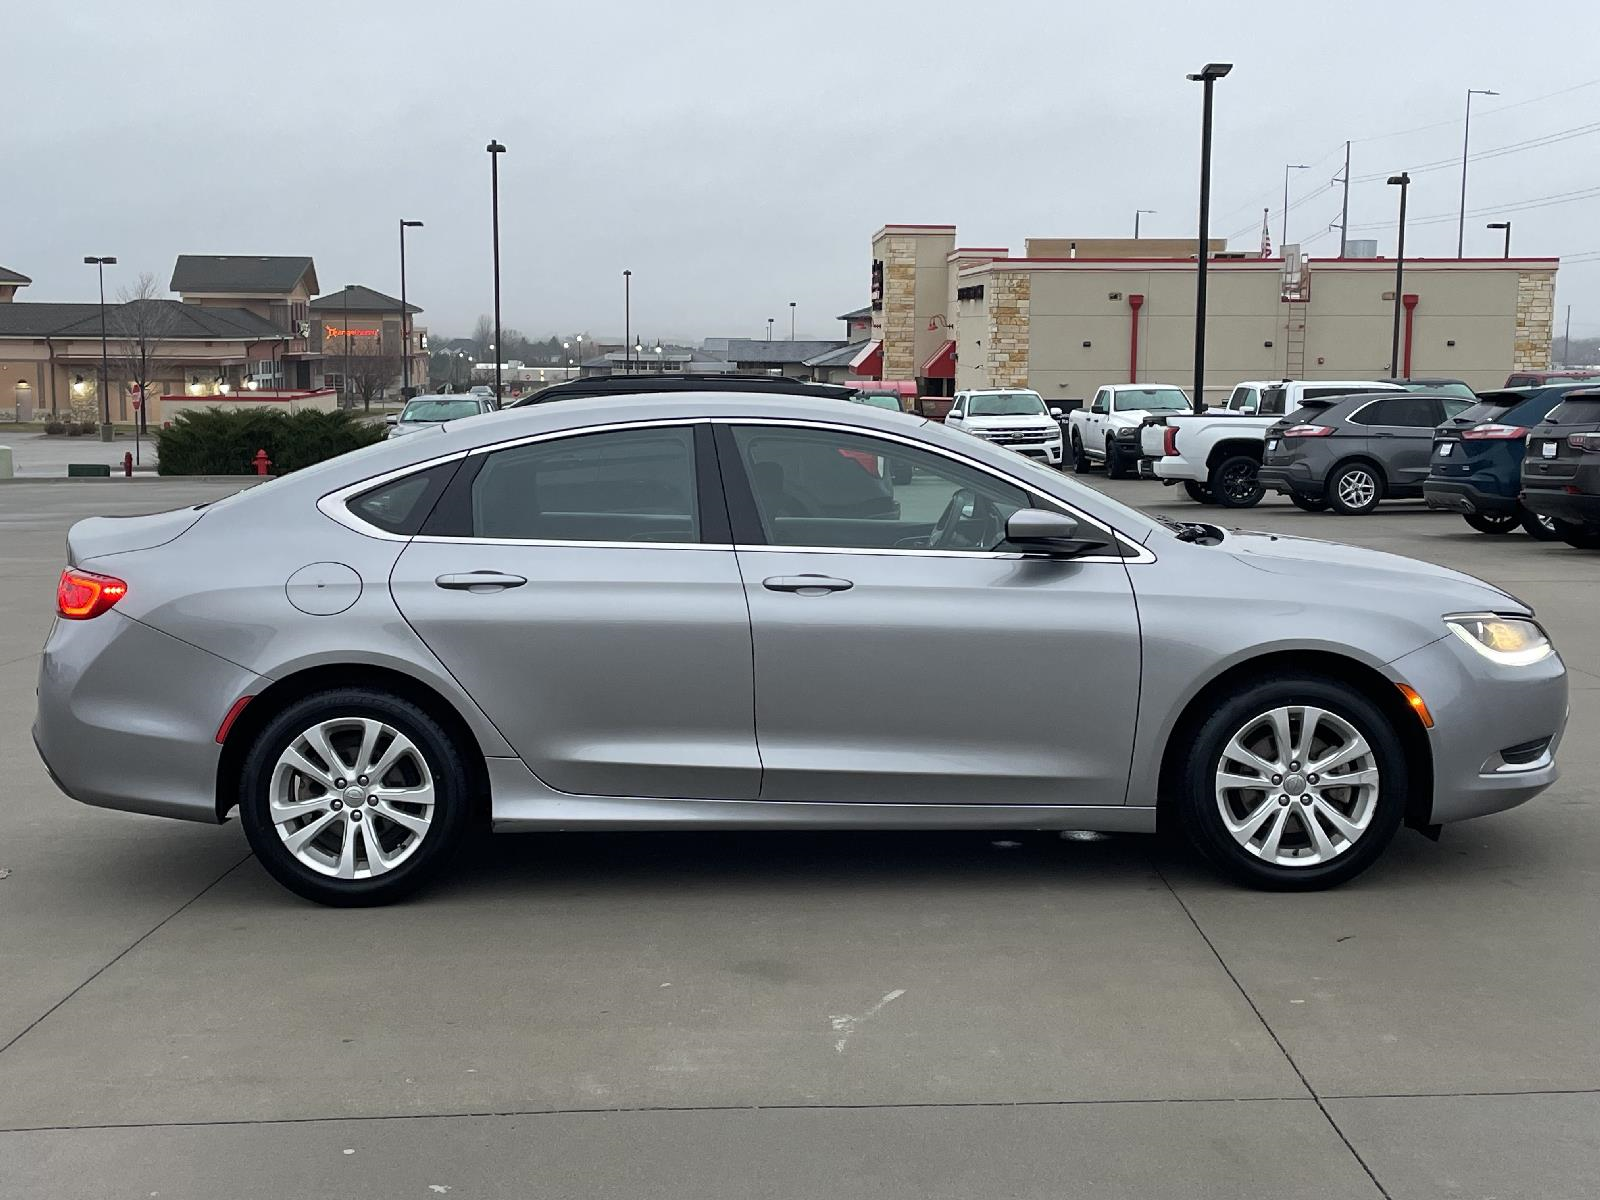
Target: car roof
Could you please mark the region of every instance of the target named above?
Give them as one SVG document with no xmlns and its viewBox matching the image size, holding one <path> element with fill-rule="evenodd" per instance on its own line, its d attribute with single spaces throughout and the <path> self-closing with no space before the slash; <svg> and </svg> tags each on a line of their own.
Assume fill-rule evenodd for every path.
<svg viewBox="0 0 1600 1200">
<path fill-rule="evenodd" d="M 852 385 L 829 384 L 768 375 L 659 373 L 647 375 L 610 376 L 564 381 L 515 400 L 507 408 L 530 407 L 559 400 L 564 402 L 583 397 L 615 397 L 728 392 L 743 394 L 818 396 L 836 400 L 845 398 L 857 389 Z"/>
<path fill-rule="evenodd" d="M 1182 385 L 1171 383 L 1153 381 L 1152 382 L 1128 383 L 1102 385 L 1109 390 L 1146 390 L 1156 388 L 1169 388 L 1177 390 L 1183 390 Z"/>
</svg>

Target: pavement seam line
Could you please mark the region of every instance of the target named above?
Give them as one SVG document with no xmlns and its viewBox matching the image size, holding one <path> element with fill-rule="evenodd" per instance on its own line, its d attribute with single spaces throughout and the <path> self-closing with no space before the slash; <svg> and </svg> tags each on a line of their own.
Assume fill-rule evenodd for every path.
<svg viewBox="0 0 1600 1200">
<path fill-rule="evenodd" d="M 154 934 L 200 899 L 252 856 L 246 853 L 193 896 L 116 954 L 113 958 L 106 962 L 12 1038 L 0 1047 L 0 1055 L 2 1055 L 95 980 Z"/>
<path fill-rule="evenodd" d="M 1336 1121 L 1279 1036 L 1272 1028 L 1259 1008 L 1165 874 L 1158 863 L 1152 862 L 1157 875 L 1213 955 L 1219 965 L 1293 1070 L 1330 1127 L 1385 1200 L 1392 1200 L 1391 1195 Z"/>
</svg>

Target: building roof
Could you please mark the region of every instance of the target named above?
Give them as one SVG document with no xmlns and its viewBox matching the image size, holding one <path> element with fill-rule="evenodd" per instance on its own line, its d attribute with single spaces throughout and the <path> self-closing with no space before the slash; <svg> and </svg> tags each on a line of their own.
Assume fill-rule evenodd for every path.
<svg viewBox="0 0 1600 1200">
<path fill-rule="evenodd" d="M 866 339 L 839 347 L 803 360 L 802 365 L 821 368 L 850 366 L 856 355 L 870 343 Z"/>
<path fill-rule="evenodd" d="M 361 285 L 350 285 L 339 291 L 309 301 L 309 309 L 321 311 L 343 311 L 347 303 L 350 310 L 360 312 L 400 312 L 402 303 L 399 299 Z M 407 311 L 413 314 L 423 312 L 421 308 L 408 302 L 406 306 Z"/>
<path fill-rule="evenodd" d="M 25 285 L 33 282 L 30 278 L 0 265 L 0 284 L 13 285 Z"/>
<path fill-rule="evenodd" d="M 836 319 L 847 321 L 865 318 L 870 318 L 872 311 L 870 305 L 839 315 Z"/>
<path fill-rule="evenodd" d="M 181 294 L 208 293 L 233 294 L 288 294 L 308 275 L 307 288 L 314 292 L 318 287 L 312 258 L 307 256 L 179 255 L 169 286 L 171 291 Z"/>
<path fill-rule="evenodd" d="M 193 305 L 174 300 L 150 299 L 106 306 L 106 328 L 112 338 L 127 337 L 130 326 L 137 322 L 153 339 L 268 340 L 291 336 L 261 317 L 244 309 Z M 0 337 L 98 337 L 101 331 L 99 303 L 70 302 L 16 302 L 0 305 Z M 147 306 L 155 306 L 148 319 L 139 315 Z"/>
<path fill-rule="evenodd" d="M 744 363 L 802 363 L 806 360 L 839 348 L 847 344 L 842 340 L 792 340 L 728 339 L 728 345 L 721 353 L 726 360 Z"/>
</svg>

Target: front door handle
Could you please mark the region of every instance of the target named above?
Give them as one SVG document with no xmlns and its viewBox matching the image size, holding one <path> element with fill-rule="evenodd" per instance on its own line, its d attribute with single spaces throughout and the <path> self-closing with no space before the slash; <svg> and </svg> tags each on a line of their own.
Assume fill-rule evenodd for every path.
<svg viewBox="0 0 1600 1200">
<path fill-rule="evenodd" d="M 461 590 L 477 592 L 489 592 L 523 586 L 528 582 L 524 577 L 491 571 L 474 571 L 476 572 L 447 574 L 437 577 L 435 582 L 438 587 L 450 590 Z"/>
<path fill-rule="evenodd" d="M 848 590 L 853 587 L 853 581 L 817 574 L 803 574 L 796 576 L 781 576 L 769 577 L 763 581 L 763 587 L 773 591 L 794 593 L 802 595 L 817 595 Z"/>
</svg>

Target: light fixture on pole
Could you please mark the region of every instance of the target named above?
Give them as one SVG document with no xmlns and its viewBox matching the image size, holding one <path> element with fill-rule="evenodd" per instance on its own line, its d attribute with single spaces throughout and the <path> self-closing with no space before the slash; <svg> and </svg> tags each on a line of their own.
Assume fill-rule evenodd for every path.
<svg viewBox="0 0 1600 1200">
<path fill-rule="evenodd" d="M 501 300 L 498 209 L 498 157 L 508 149 L 496 140 L 492 139 L 485 148 L 491 159 L 491 189 L 495 346 L 501 344 Z M 502 385 L 501 356 L 496 348 L 494 368 L 496 404 L 500 401 Z"/>
<path fill-rule="evenodd" d="M 1156 210 L 1140 209 L 1135 209 L 1134 231 L 1133 236 L 1135 240 L 1140 239 L 1140 224 L 1142 215 L 1156 215 Z"/>
<path fill-rule="evenodd" d="M 664 373 L 664 348 L 658 340 L 654 347 L 654 351 L 657 357 L 658 369 L 658 373 Z"/>
<path fill-rule="evenodd" d="M 399 224 L 401 305 L 402 369 L 403 398 L 410 399 L 411 381 L 411 351 L 410 318 L 407 296 L 405 233 L 407 228 L 422 227 L 423 221 L 400 219 Z"/>
<path fill-rule="evenodd" d="M 1286 164 L 1284 179 L 1284 201 L 1281 238 L 1280 239 L 1280 255 L 1288 243 L 1288 231 L 1287 227 L 1289 206 L 1289 187 L 1290 173 L 1294 170 L 1301 170 L 1310 169 L 1308 164 Z"/>
<path fill-rule="evenodd" d="M 772 332 L 775 318 L 769 317 L 767 320 L 767 340 L 770 344 L 772 340 Z"/>
<path fill-rule="evenodd" d="M 1510 259 L 1512 223 L 1509 219 L 1505 221 L 1488 223 L 1485 228 L 1492 230 L 1502 230 L 1504 234 L 1503 258 Z"/>
<path fill-rule="evenodd" d="M 797 302 L 790 300 L 789 305 L 791 312 L 791 341 L 795 341 L 796 331 L 796 310 Z"/>
<path fill-rule="evenodd" d="M 103 269 L 105 265 L 116 265 L 117 259 L 113 256 L 84 256 L 85 265 L 96 265 L 99 278 L 102 371 L 100 386 L 103 409 L 100 437 L 103 442 L 113 441 L 114 430 L 111 422 L 109 382 L 107 327 Z"/>
<path fill-rule="evenodd" d="M 1408 173 L 1402 172 L 1387 179 L 1387 184 L 1400 187 L 1398 244 L 1397 244 L 1390 370 L 1391 377 L 1398 378 L 1402 376 L 1400 360 L 1400 334 L 1402 317 L 1407 195 L 1410 178 Z"/>
<path fill-rule="evenodd" d="M 1464 256 L 1464 222 L 1467 191 L 1468 153 L 1470 134 L 1470 118 L 1473 95 L 1496 96 L 1500 94 L 1494 90 L 1468 88 L 1466 92 L 1465 116 L 1462 158 L 1460 206 L 1458 222 L 1458 259 Z"/>
<path fill-rule="evenodd" d="M 1187 79 L 1203 83 L 1203 98 L 1197 262 L 1196 311 L 1194 358 L 1194 387 L 1192 402 L 1196 413 L 1204 408 L 1204 380 L 1210 192 L 1211 150 L 1214 82 L 1232 72 L 1232 63 L 1207 63 L 1199 73 L 1189 75 Z"/>
</svg>

